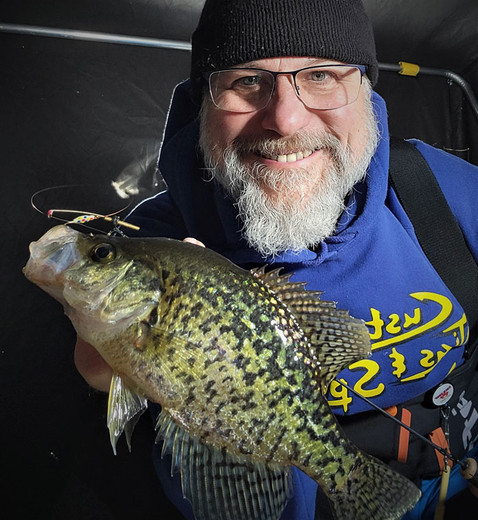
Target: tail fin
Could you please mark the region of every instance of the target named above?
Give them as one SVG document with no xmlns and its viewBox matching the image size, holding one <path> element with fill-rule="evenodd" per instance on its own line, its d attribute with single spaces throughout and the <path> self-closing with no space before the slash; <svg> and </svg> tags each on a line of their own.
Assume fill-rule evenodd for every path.
<svg viewBox="0 0 478 520">
<path fill-rule="evenodd" d="M 357 463 L 349 475 L 344 489 L 329 497 L 336 518 L 342 520 L 398 520 L 415 505 L 421 495 L 420 490 L 409 480 L 391 469 L 380 461 L 363 453 L 359 452 L 357 456 Z"/>
</svg>

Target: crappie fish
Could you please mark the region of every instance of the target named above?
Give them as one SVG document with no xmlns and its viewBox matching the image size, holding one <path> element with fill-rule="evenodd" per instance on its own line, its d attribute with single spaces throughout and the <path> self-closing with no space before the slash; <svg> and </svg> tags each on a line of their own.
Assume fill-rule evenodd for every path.
<svg viewBox="0 0 478 520">
<path fill-rule="evenodd" d="M 335 517 L 340 520 L 398 519 L 417 502 L 420 493 L 416 486 L 379 461 L 361 452 L 344 436 L 324 397 L 329 382 L 341 368 L 370 354 L 369 335 L 365 325 L 331 303 L 321 300 L 318 292 L 304 290 L 304 283 L 293 283 L 277 270 L 266 272 L 264 268 L 246 271 L 209 249 L 174 240 L 162 238 L 143 239 L 85 235 L 65 226 L 54 227 L 30 247 L 30 258 L 23 273 L 61 303 L 80 337 L 93 345 L 113 369 L 108 419 L 113 445 L 125 427 L 130 437 L 131 426 L 149 399 L 162 405 L 157 427 L 164 451 L 172 453 L 172 471 L 181 471 L 183 495 L 191 501 L 196 519 L 277 520 L 291 495 L 290 466 L 296 466 L 317 482 L 329 499 Z"/>
</svg>

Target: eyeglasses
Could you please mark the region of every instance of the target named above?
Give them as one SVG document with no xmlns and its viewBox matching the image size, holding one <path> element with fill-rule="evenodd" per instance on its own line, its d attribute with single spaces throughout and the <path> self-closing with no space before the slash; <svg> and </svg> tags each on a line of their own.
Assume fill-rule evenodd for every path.
<svg viewBox="0 0 478 520">
<path fill-rule="evenodd" d="M 266 107 L 274 94 L 278 75 L 287 75 L 292 77 L 295 90 L 298 97 L 308 108 L 320 110 L 329 110 L 339 108 L 354 102 L 358 96 L 363 76 L 366 70 L 366 66 L 351 64 L 335 64 L 333 65 L 322 65 L 302 68 L 295 71 L 281 72 L 276 72 L 255 68 L 235 68 L 204 73 L 204 78 L 208 81 L 211 98 L 214 104 L 219 108 L 227 111 L 245 113 L 257 111 Z"/>
</svg>

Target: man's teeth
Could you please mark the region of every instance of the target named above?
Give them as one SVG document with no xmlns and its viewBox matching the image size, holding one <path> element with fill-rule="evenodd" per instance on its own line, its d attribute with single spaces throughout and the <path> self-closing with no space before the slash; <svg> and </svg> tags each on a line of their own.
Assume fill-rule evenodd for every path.
<svg viewBox="0 0 478 520">
<path fill-rule="evenodd" d="M 277 155 L 275 156 L 268 156 L 264 155 L 264 157 L 280 162 L 285 163 L 290 162 L 294 162 L 300 160 L 309 156 L 314 152 L 310 150 L 305 150 L 294 153 Z"/>
</svg>

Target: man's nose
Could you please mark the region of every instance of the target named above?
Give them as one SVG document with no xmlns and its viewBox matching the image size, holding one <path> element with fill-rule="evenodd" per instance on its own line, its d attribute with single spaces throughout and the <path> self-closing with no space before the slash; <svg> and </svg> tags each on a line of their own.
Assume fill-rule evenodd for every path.
<svg viewBox="0 0 478 520">
<path fill-rule="evenodd" d="M 273 131 L 282 136 L 290 136 L 305 128 L 309 124 L 311 119 L 314 115 L 312 111 L 305 106 L 297 94 L 292 76 L 278 76 L 276 80 L 276 85 L 274 93 L 268 105 L 262 111 L 262 125 L 264 129 Z"/>
</svg>

